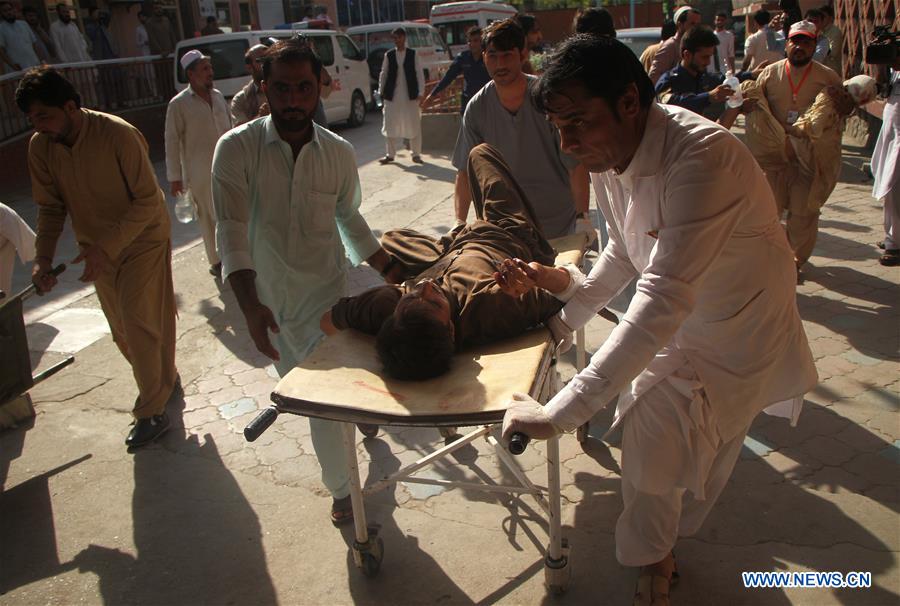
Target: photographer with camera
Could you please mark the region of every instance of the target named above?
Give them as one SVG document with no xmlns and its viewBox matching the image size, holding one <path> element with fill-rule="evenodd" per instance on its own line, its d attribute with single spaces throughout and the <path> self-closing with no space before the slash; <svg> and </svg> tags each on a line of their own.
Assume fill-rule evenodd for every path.
<svg viewBox="0 0 900 606">
<path fill-rule="evenodd" d="M 884 98 L 871 103 L 866 107 L 871 114 L 882 119 L 882 126 L 872 155 L 871 166 L 874 177 L 873 196 L 884 204 L 884 220 L 885 238 L 877 244 L 883 251 L 878 261 L 886 267 L 900 265 L 900 198 L 900 165 L 897 160 L 900 155 L 900 34 L 877 27 L 873 42 L 866 48 L 866 63 L 886 66 L 887 78 L 887 90 Z"/>
</svg>

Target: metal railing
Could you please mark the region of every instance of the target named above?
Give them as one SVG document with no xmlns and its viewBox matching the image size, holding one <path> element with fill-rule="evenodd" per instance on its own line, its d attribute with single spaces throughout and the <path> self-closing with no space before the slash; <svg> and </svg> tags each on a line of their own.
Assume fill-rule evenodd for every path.
<svg viewBox="0 0 900 606">
<path fill-rule="evenodd" d="M 461 97 L 464 81 L 462 76 L 460 76 L 427 105 L 423 107 L 423 113 L 459 113 L 461 106 Z M 427 83 L 426 90 L 430 91 L 437 83 L 437 81 Z"/>
<path fill-rule="evenodd" d="M 80 95 L 82 107 L 113 113 L 167 102 L 175 93 L 172 65 L 172 57 L 166 58 L 154 56 L 52 65 L 72 83 Z M 0 76 L 0 145 L 11 139 L 31 130 L 31 124 L 15 104 L 15 91 L 24 73 L 20 71 Z"/>
</svg>

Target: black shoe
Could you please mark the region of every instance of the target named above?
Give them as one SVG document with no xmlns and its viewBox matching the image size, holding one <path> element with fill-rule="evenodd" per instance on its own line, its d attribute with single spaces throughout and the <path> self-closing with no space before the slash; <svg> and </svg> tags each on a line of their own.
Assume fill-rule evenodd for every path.
<svg viewBox="0 0 900 606">
<path fill-rule="evenodd" d="M 209 271 L 210 275 L 211 275 L 218 279 L 221 279 L 222 270 L 222 266 L 221 262 L 214 265 L 210 266 Z"/>
<path fill-rule="evenodd" d="M 125 441 L 126 445 L 130 448 L 134 448 L 142 446 L 152 442 L 164 434 L 170 428 L 170 421 L 167 413 L 137 420 L 128 435 Z"/>
<path fill-rule="evenodd" d="M 441 436 L 444 440 L 446 446 L 453 442 L 463 437 L 458 431 L 457 427 L 439 427 L 439 432 Z"/>
<path fill-rule="evenodd" d="M 420 164 L 424 164 L 424 162 L 420 156 L 418 155 L 413 155 L 411 160 L 415 163 Z"/>
<path fill-rule="evenodd" d="M 394 161 L 394 158 L 390 156 L 383 156 L 379 161 L 379 163 L 383 165 L 391 163 Z"/>
<path fill-rule="evenodd" d="M 363 434 L 365 438 L 372 438 L 376 437 L 379 431 L 379 426 L 375 424 L 371 424 L 357 423 L 357 427 L 362 434 Z"/>
</svg>

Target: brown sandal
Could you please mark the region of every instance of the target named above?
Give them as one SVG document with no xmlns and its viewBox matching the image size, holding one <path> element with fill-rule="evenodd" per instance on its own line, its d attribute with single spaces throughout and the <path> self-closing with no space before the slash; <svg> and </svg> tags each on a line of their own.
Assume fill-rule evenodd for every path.
<svg viewBox="0 0 900 606">
<path fill-rule="evenodd" d="M 353 521 L 353 513 L 351 497 L 349 495 L 340 499 L 333 499 L 333 502 L 330 515 L 332 524 L 337 527 L 345 525 Z"/>
<path fill-rule="evenodd" d="M 670 588 L 677 583 L 680 577 L 677 567 L 677 562 L 673 551 L 671 553 L 673 566 L 673 570 L 670 579 L 660 575 L 653 575 L 648 572 L 641 574 L 638 579 L 633 600 L 633 606 L 670 606 L 669 593 Z"/>
</svg>

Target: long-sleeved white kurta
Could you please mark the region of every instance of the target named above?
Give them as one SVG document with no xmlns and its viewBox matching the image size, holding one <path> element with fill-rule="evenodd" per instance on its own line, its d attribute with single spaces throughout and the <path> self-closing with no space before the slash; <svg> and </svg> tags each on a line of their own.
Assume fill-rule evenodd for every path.
<svg viewBox="0 0 900 606">
<path fill-rule="evenodd" d="M 892 75 L 892 91 L 884 109 L 882 127 L 872 155 L 872 171 L 875 178 L 872 195 L 877 199 L 883 198 L 896 187 L 900 187 L 900 131 L 900 71 L 894 71 Z"/>
<path fill-rule="evenodd" d="M 218 139 L 231 128 L 231 116 L 222 93 L 216 89 L 211 90 L 211 105 L 195 93 L 191 87 L 187 87 L 170 101 L 167 109 L 165 129 L 166 164 L 167 178 L 170 182 L 182 181 L 186 187 L 191 189 L 194 195 L 209 195 L 211 184 L 211 170 L 214 151 Z"/>
<path fill-rule="evenodd" d="M 50 27 L 50 35 L 61 63 L 93 61 L 88 51 L 87 41 L 73 21 L 65 24 L 58 20 L 52 23 Z"/>
<path fill-rule="evenodd" d="M 289 145 L 280 138 L 271 118 L 267 117 L 243 124 L 222 137 L 217 147 L 214 163 L 213 192 L 217 218 L 216 235 L 223 266 L 223 277 L 240 270 L 254 269 L 260 300 L 272 309 L 280 329 L 275 344 L 282 358 L 274 365 L 282 376 L 306 357 L 323 336 L 318 320 L 341 296 L 346 296 L 349 262 L 357 264 L 377 251 L 380 245 L 360 213 L 361 193 L 353 147 L 337 135 L 316 125 L 313 137 L 294 159 Z"/>
<path fill-rule="evenodd" d="M 17 253 L 22 263 L 27 263 L 35 258 L 35 233 L 15 211 L 4 204 L 0 203 L 0 290 L 6 293 L 7 297 L 12 296 L 11 287 L 15 257 Z"/>
<path fill-rule="evenodd" d="M 396 52 L 398 67 L 396 82 L 392 101 L 384 98 L 382 134 L 387 137 L 415 139 L 421 137 L 421 115 L 417 99 L 409 99 L 408 90 L 404 68 L 404 63 L 407 50 Z M 424 72 L 417 52 L 414 61 L 420 96 L 425 94 Z M 379 78 L 379 92 L 382 96 L 387 78 L 388 68 L 388 56 L 386 52 Z"/>
<path fill-rule="evenodd" d="M 815 385 L 818 376 L 796 306 L 794 257 L 778 221 L 774 199 L 764 174 L 744 145 L 722 128 L 684 108 L 652 104 L 644 135 L 632 162 L 620 176 L 611 171 L 592 176 L 601 209 L 608 223 L 610 240 L 582 288 L 562 311 L 561 318 L 574 329 L 582 326 L 637 274 L 637 291 L 623 319 L 584 369 L 547 406 L 548 415 L 561 427 L 573 430 L 620 393 L 618 419 L 649 388 L 688 364 L 698 377 L 709 400 L 721 440 L 726 441 L 745 429 L 755 415 L 768 406 L 799 397 Z"/>
</svg>

